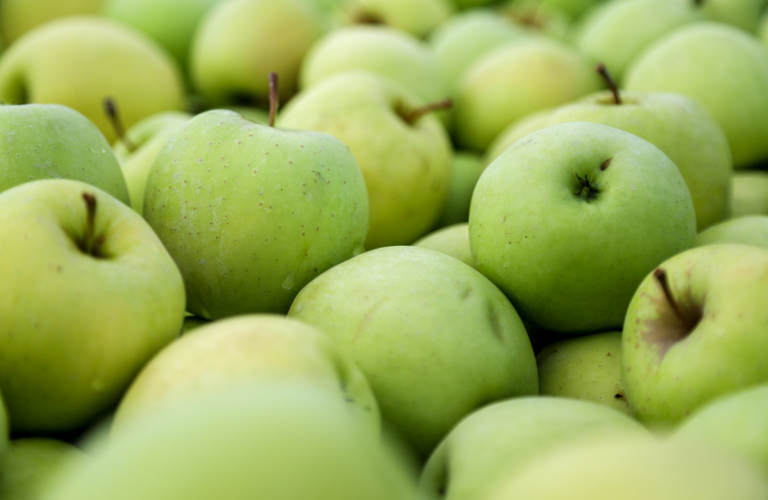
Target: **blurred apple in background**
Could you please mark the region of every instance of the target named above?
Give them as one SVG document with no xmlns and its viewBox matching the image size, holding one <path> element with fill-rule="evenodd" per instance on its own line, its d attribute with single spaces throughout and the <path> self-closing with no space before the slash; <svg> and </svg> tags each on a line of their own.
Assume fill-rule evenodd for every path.
<svg viewBox="0 0 768 500">
<path fill-rule="evenodd" d="M 764 333 L 763 325 L 768 324 L 768 309 L 763 306 L 768 296 L 768 249 L 752 246 L 719 244 L 695 248 L 670 258 L 647 276 L 638 289 L 627 312 L 623 333 L 623 380 L 630 405 L 638 418 L 650 425 L 662 426 L 675 424 L 715 398 L 768 381 L 768 337 Z"/>
<path fill-rule="evenodd" d="M 314 280 L 301 291 L 291 307 L 289 316 L 313 325 L 334 339 L 336 345 L 358 365 L 369 381 L 380 407 L 383 419 L 422 457 L 426 457 L 452 427 L 467 414 L 489 402 L 515 396 L 536 394 L 538 389 L 535 360 L 528 336 L 516 312 L 504 295 L 476 270 L 446 255 L 419 247 L 390 247 L 367 252 L 331 269 Z"/>
<path fill-rule="evenodd" d="M 731 219 L 712 226 L 701 232 L 697 235 L 696 242 L 696 246 L 708 245 L 722 243 L 732 243 L 745 244 L 764 247 L 768 250 L 768 216 L 764 215 L 754 215 L 750 216 L 743 216 Z"/>
<path fill-rule="evenodd" d="M 37 103 L 54 103 L 66 105 L 80 112 L 95 123 L 111 144 L 117 136 L 103 110 L 103 99 L 110 97 L 116 100 L 122 110 L 123 123 L 127 129 L 142 119 L 157 112 L 182 109 L 184 105 L 184 92 L 181 73 L 175 62 L 162 48 L 149 38 L 118 23 L 93 16 L 63 19 L 49 23 L 28 33 L 4 53 L 0 59 L 0 101 L 14 104 Z"/>
<path fill-rule="evenodd" d="M 0 193 L 0 274 L 5 278 L 0 293 L 0 383 L 14 431 L 49 432 L 73 430 L 89 423 L 116 402 L 143 364 L 160 349 L 179 335 L 184 314 L 184 288 L 179 270 L 151 229 L 138 214 L 105 192 L 82 182 L 54 179 L 26 183 Z"/>
<path fill-rule="evenodd" d="M 348 21 L 361 24 L 383 24 L 418 37 L 423 38 L 449 19 L 454 10 L 451 0 L 347 0 L 344 5 Z"/>
<path fill-rule="evenodd" d="M 105 0 L 1 0 L 0 5 L 0 36 L 9 44 L 19 38 L 25 33 L 38 26 L 59 18 L 76 15 L 91 14 L 97 14 Z"/>
<path fill-rule="evenodd" d="M 729 141 L 735 168 L 741 168 L 768 159 L 768 95 L 768 49 L 754 37 L 726 25 L 708 22 L 695 24 L 681 28 L 660 39 L 635 59 L 628 69 L 624 80 L 627 90 L 637 91 L 681 93 L 698 101 L 712 114 L 722 127 Z"/>
<path fill-rule="evenodd" d="M 702 9 L 709 19 L 722 23 L 726 23 L 752 34 L 757 33 L 760 17 L 766 5 L 766 0 L 701 0 Z M 690 0 L 678 0 L 686 2 Z"/>
<path fill-rule="evenodd" d="M 459 151 L 453 156 L 451 179 L 447 198 L 441 218 L 437 223 L 439 227 L 443 227 L 468 221 L 470 205 L 475 186 L 486 166 L 482 158 L 477 154 L 466 151 Z"/>
<path fill-rule="evenodd" d="M 0 148 L 7 153 L 0 156 L 0 191 L 34 180 L 50 178 L 64 178 L 82 181 L 104 190 L 124 203 L 129 205 L 129 193 L 120 166 L 109 144 L 99 130 L 83 115 L 64 105 L 0 105 Z"/>
<path fill-rule="evenodd" d="M 89 460 L 87 456 L 75 446 L 63 441 L 44 438 L 24 438 L 11 441 L 8 453 L 0 463 L 2 470 L 0 477 L 0 500 L 38 500 L 50 483 L 56 480 L 59 475 L 64 474 L 79 461 Z"/>
<path fill-rule="evenodd" d="M 370 205 L 370 225 L 365 244 L 366 250 L 391 245 L 409 244 L 428 232 L 437 222 L 444 208 L 450 184 L 452 149 L 448 135 L 436 117 L 423 113 L 425 102 L 395 82 L 371 73 L 356 71 L 335 75 L 302 92 L 288 104 L 279 117 L 278 126 L 291 129 L 312 130 L 331 134 L 349 147 L 359 166 L 365 179 Z"/>
<path fill-rule="evenodd" d="M 743 170 L 735 172 L 732 178 L 732 195 L 731 212 L 733 217 L 737 217 L 745 215 L 768 215 L 768 172 L 762 171 L 749 171 Z"/>
<path fill-rule="evenodd" d="M 469 240 L 469 228 L 468 223 L 461 223 L 448 226 L 433 232 L 416 241 L 413 246 L 430 249 L 450 256 L 476 269 L 472 255 Z"/>
<path fill-rule="evenodd" d="M 692 246 L 696 233 L 696 220 L 691 196 L 678 169 L 658 148 L 636 136 L 608 126 L 585 122 L 571 122 L 547 127 L 522 138 L 491 163 L 480 178 L 472 199 L 469 224 L 471 249 L 478 269 L 506 293 L 524 320 L 544 329 L 564 333 L 588 333 L 621 327 L 632 295 L 648 272 L 664 260 Z"/>
</svg>

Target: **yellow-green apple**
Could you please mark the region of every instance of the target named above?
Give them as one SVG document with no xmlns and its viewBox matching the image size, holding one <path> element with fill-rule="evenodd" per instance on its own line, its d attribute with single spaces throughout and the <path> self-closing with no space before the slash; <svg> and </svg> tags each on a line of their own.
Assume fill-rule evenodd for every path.
<svg viewBox="0 0 768 500">
<path fill-rule="evenodd" d="M 280 94 L 285 100 L 295 93 L 300 64 L 309 48 L 325 32 L 323 16 L 311 3 L 304 0 L 234 0 L 219 3 L 206 14 L 195 34 L 190 52 L 189 70 L 193 85 L 212 107 L 236 104 L 266 104 L 269 96 L 268 74 L 274 72 L 280 75 L 279 86 Z"/>
<path fill-rule="evenodd" d="M 680 421 L 714 398 L 768 381 L 768 338 L 761 326 L 768 322 L 768 308 L 763 307 L 768 293 L 768 249 L 746 245 L 717 244 L 698 247 L 670 258 L 650 273 L 638 288 L 627 313 L 622 336 L 623 379 L 629 403 L 638 419 L 653 425 L 670 425 Z"/>
<path fill-rule="evenodd" d="M 762 171 L 749 171 L 743 170 L 735 172 L 732 178 L 732 192 L 731 213 L 733 217 L 738 217 L 746 215 L 768 215 L 768 172 Z"/>
<path fill-rule="evenodd" d="M 500 14 L 507 18 L 516 25 L 525 29 L 529 33 L 563 41 L 568 41 L 570 31 L 573 20 L 567 13 L 549 3 L 538 0 L 511 0 L 501 5 Z"/>
<path fill-rule="evenodd" d="M 30 104 L 0 106 L 0 148 L 6 153 L 0 156 L 0 191 L 34 180 L 50 178 L 64 178 L 82 181 L 104 190 L 125 204 L 129 204 L 129 193 L 117 159 L 109 144 L 99 130 L 83 115 L 67 106 Z"/>
<path fill-rule="evenodd" d="M 452 165 L 451 181 L 445 206 L 441 217 L 437 224 L 440 228 L 468 221 L 471 198 L 476 184 L 486 166 L 482 157 L 472 152 L 466 151 L 457 151 L 453 158 Z"/>
<path fill-rule="evenodd" d="M 699 2 L 704 12 L 709 19 L 722 23 L 726 23 L 741 29 L 751 34 L 757 34 L 761 14 L 764 10 L 766 5 L 766 0 L 703 0 Z M 678 0 L 681 1 L 692 1 L 690 0 Z"/>
<path fill-rule="evenodd" d="M 752 215 L 733 218 L 715 225 L 711 226 L 698 234 L 695 245 L 699 246 L 723 243 L 745 244 L 750 245 L 760 246 L 768 249 L 768 216 L 764 215 Z"/>
<path fill-rule="evenodd" d="M 155 158 L 164 144 L 173 133 L 191 118 L 191 114 L 180 112 L 163 112 L 143 119 L 126 132 L 128 143 L 120 139 L 114 145 L 114 153 L 120 165 L 130 195 L 131 207 L 141 215 L 143 210 L 146 182 Z"/>
<path fill-rule="evenodd" d="M 571 122 L 547 127 L 522 138 L 489 165 L 479 180 L 472 199 L 469 224 L 471 249 L 478 269 L 506 293 L 524 320 L 545 329 L 563 333 L 585 333 L 618 328 L 622 325 L 627 308 L 637 287 L 646 275 L 664 260 L 692 246 L 696 235 L 696 218 L 690 193 L 677 167 L 656 147 L 641 138 L 609 126 L 586 122 Z"/>
<path fill-rule="evenodd" d="M 447 255 L 420 247 L 388 247 L 367 252 L 325 272 L 305 287 L 291 306 L 289 316 L 311 324 L 333 338 L 339 348 L 357 364 L 369 381 L 381 409 L 382 418 L 422 456 L 426 456 L 455 424 L 470 412 L 489 402 L 514 396 L 536 394 L 538 389 L 534 354 L 524 327 L 513 307 L 500 291 L 477 271 Z"/>
<path fill-rule="evenodd" d="M 759 500 L 768 497 L 768 480 L 751 464 L 737 456 L 703 444 L 661 442 L 655 439 L 632 436 L 613 436 L 586 443 L 582 442 L 565 445 L 530 463 L 524 470 L 507 478 L 486 500 L 560 500 L 565 498 L 583 500 L 717 500 L 732 498 L 743 500 Z"/>
<path fill-rule="evenodd" d="M 306 323 L 276 315 L 263 314 L 240 316 L 222 320 L 201 327 L 172 343 L 154 357 L 140 372 L 120 402 L 112 427 L 112 435 L 121 433 L 139 418 L 145 418 L 181 405 L 186 401 L 222 391 L 226 388 L 262 380 L 304 380 L 336 392 L 340 400 L 348 404 L 350 412 L 369 423 L 372 429 L 379 430 L 379 417 L 377 403 L 365 378 L 356 366 L 338 351 L 329 337 Z"/>
<path fill-rule="evenodd" d="M 37 103 L 56 103 L 68 106 L 80 112 L 97 125 L 110 143 L 117 138 L 103 109 L 103 99 L 110 97 L 117 101 L 121 107 L 125 127 L 130 127 L 145 117 L 162 111 L 183 109 L 184 103 L 184 91 L 180 69 L 170 55 L 152 40 L 142 34 L 116 22 L 94 16 L 69 18 L 49 23 L 28 33 L 5 52 L 0 60 L 0 101 L 14 104 Z"/>
<path fill-rule="evenodd" d="M 416 500 L 413 472 L 404 459 L 379 440 L 369 438 L 369 431 L 351 416 L 335 394 L 310 383 L 264 381 L 226 389 L 209 397 L 194 400 L 149 419 L 138 421 L 94 455 L 92 460 L 68 472 L 43 496 L 43 500 L 201 500 L 221 499 L 236 500 L 254 499 L 267 500 Z"/>
<path fill-rule="evenodd" d="M 424 493 L 448 500 L 485 500 L 499 482 L 518 473 L 539 456 L 567 443 L 587 443 L 595 439 L 612 435 L 649 435 L 642 425 L 624 414 L 594 403 L 554 397 L 523 397 L 495 403 L 482 408 L 463 419 L 446 437 L 430 457 L 422 473 L 419 487 Z"/>
<path fill-rule="evenodd" d="M 681 422 L 670 439 L 707 442 L 726 448 L 751 460 L 768 475 L 768 401 L 768 384 L 763 384 L 756 387 L 728 394 L 709 403 Z"/>
<path fill-rule="evenodd" d="M 623 130 L 650 142 L 667 155 L 678 168 L 692 196 L 699 230 L 728 218 L 730 214 L 731 183 L 733 172 L 733 165 L 728 141 L 720 125 L 702 105 L 681 94 L 648 92 L 619 92 L 620 105 L 616 103 L 614 95 L 608 91 L 593 94 L 535 117 L 523 120 L 518 125 L 514 124 L 499 135 L 486 156 L 490 159 L 529 133 L 554 124 L 576 121 L 585 121 L 599 123 Z"/>
<path fill-rule="evenodd" d="M 0 4 L 0 36 L 8 43 L 13 42 L 27 32 L 38 26 L 59 18 L 77 15 L 98 14 L 104 0 L 3 0 Z"/>
<path fill-rule="evenodd" d="M 253 312 L 285 313 L 301 287 L 328 268 L 362 252 L 368 224 L 368 203 L 363 176 L 347 146 L 327 134 L 289 131 L 256 124 L 231 111 L 213 110 L 195 116 L 170 136 L 156 157 L 147 181 L 143 213 L 181 269 L 187 292 L 187 311 L 206 320 Z"/>
<path fill-rule="evenodd" d="M 414 243 L 413 246 L 424 248 L 440 252 L 455 258 L 476 269 L 472 255 L 469 240 L 469 228 L 468 223 L 459 223 L 454 225 L 448 226 L 428 234 Z"/>
<path fill-rule="evenodd" d="M 623 387 L 621 372 L 621 332 L 603 332 L 555 342 L 544 348 L 537 356 L 537 362 L 539 377 L 539 390 L 542 395 L 577 399 L 598 403 L 631 415 Z"/>
<path fill-rule="evenodd" d="M 179 335 L 184 314 L 184 288 L 179 270 L 153 231 L 137 213 L 105 192 L 82 182 L 60 179 L 47 179 L 25 183 L 0 193 L 0 274 L 4 279 L 0 291 L 0 386 L 15 431 L 50 432 L 77 429 L 87 424 L 115 403 L 144 363 L 160 349 Z"/>
<path fill-rule="evenodd" d="M 285 107 L 278 120 L 278 125 L 287 128 L 319 131 L 331 134 L 350 148 L 364 176 L 370 203 L 370 227 L 365 244 L 366 250 L 391 245 L 410 244 L 433 228 L 443 211 L 450 184 L 452 149 L 449 138 L 443 126 L 436 117 L 423 114 L 424 102 L 396 82 L 371 73 L 356 71 L 336 75 L 302 92 Z"/>
<path fill-rule="evenodd" d="M 75 446 L 66 442 L 54 439 L 44 438 L 22 438 L 11 441 L 8 453 L 0 463 L 3 472 L 0 476 L 0 500 L 38 500 L 51 482 L 56 480 L 57 476 L 63 474 L 78 461 L 87 460 L 87 456 Z"/>
<path fill-rule="evenodd" d="M 536 0 L 530 3 L 542 5 L 544 7 L 554 8 L 563 12 L 573 19 L 577 19 L 583 14 L 595 6 L 600 4 L 606 0 Z M 525 0 L 509 0 L 511 4 L 520 3 L 525 3 Z"/>
<path fill-rule="evenodd" d="M 627 90 L 681 93 L 702 103 L 721 125 L 730 143 L 735 169 L 768 159 L 768 95 L 765 90 L 768 86 L 768 49 L 754 37 L 738 29 L 723 24 L 707 22 L 683 27 L 658 40 L 636 58 L 627 70 L 624 81 Z"/>
<path fill-rule="evenodd" d="M 508 126 L 528 114 L 542 109 L 560 105 L 601 89 L 601 83 L 590 62 L 573 48 L 554 40 L 536 38 L 505 43 L 486 53 L 467 69 L 458 87 L 454 117 L 454 135 L 458 144 L 468 149 L 484 151 L 497 135 Z"/>
<path fill-rule="evenodd" d="M 347 0 L 345 6 L 347 18 L 353 23 L 370 24 L 383 24 L 418 37 L 424 38 L 448 19 L 453 12 L 454 7 L 450 0 Z"/>
</svg>

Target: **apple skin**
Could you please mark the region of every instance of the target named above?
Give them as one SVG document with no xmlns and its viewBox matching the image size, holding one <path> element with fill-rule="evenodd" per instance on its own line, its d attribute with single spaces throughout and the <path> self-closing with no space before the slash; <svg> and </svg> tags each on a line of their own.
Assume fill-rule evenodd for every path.
<svg viewBox="0 0 768 500">
<path fill-rule="evenodd" d="M 0 60 L 0 101 L 13 104 L 36 103 L 56 103 L 66 105 L 82 113 L 98 127 L 111 144 L 117 136 L 103 110 L 103 99 L 111 96 L 119 106 L 124 127 L 129 128 L 143 118 L 162 111 L 182 110 L 185 98 L 181 72 L 173 59 L 155 42 L 142 34 L 105 18 L 83 16 L 54 21 L 28 33 L 5 52 Z"/>
<path fill-rule="evenodd" d="M 364 177 L 370 203 L 370 227 L 365 243 L 368 250 L 385 246 L 410 244 L 435 226 L 445 206 L 451 179 L 451 162 L 453 151 L 448 135 L 436 116 L 427 115 L 410 124 L 403 117 L 403 111 L 416 109 L 425 103 L 396 82 L 371 73 L 355 71 L 333 76 L 302 92 L 286 106 L 278 119 L 278 126 L 292 129 L 313 130 L 330 134 L 348 146 L 357 161 Z"/>
<path fill-rule="evenodd" d="M 146 222 L 130 208 L 97 188 L 77 181 L 55 179 L 32 181 L 0 193 L 0 270 L 4 283 L 0 293 L 0 385 L 15 431 L 48 432 L 73 430 L 87 424 L 115 403 L 144 363 L 156 352 L 179 335 L 184 313 L 184 288 L 178 268 Z M 94 237 L 104 240 L 96 256 L 79 248 L 87 238 L 88 223 L 83 193 L 93 194 L 96 201 Z"/>
<path fill-rule="evenodd" d="M 585 443 L 612 435 L 651 436 L 636 420 L 621 413 L 594 403 L 569 399 L 548 397 L 525 397 L 511 399 L 486 406 L 472 413 L 455 426 L 430 457 L 421 475 L 419 489 L 424 493 L 449 500 L 485 500 L 500 481 L 519 473 L 533 460 L 567 443 Z"/>
<path fill-rule="evenodd" d="M 460 261 L 476 269 L 472 255 L 469 240 L 469 228 L 468 223 L 461 223 L 448 226 L 427 235 L 415 242 L 413 246 L 424 248 L 440 252 L 455 258 Z"/>
<path fill-rule="evenodd" d="M 331 269 L 314 280 L 299 293 L 288 316 L 311 324 L 333 338 L 337 346 L 357 364 L 368 379 L 381 409 L 382 418 L 421 456 L 426 456 L 461 418 L 488 402 L 515 396 L 537 394 L 538 388 L 534 354 L 528 336 L 516 312 L 504 295 L 477 271 L 449 256 L 420 247 L 388 247 L 367 252 Z"/>
<path fill-rule="evenodd" d="M 599 123 L 623 130 L 648 141 L 665 153 L 679 169 L 692 196 L 699 230 L 724 220 L 730 215 L 731 186 L 733 171 L 733 165 L 728 140 L 719 124 L 703 106 L 688 97 L 679 94 L 647 92 L 621 92 L 622 105 L 616 105 L 613 95 L 609 90 L 587 96 L 575 102 L 521 120 L 518 125 L 514 124 L 499 135 L 486 156 L 490 159 L 527 134 L 550 125 L 574 121 L 586 121 Z"/>
<path fill-rule="evenodd" d="M 7 44 L 13 42 L 27 32 L 38 26 L 59 18 L 77 15 L 98 14 L 100 7 L 104 0 L 3 0 L 0 4 L 0 34 Z"/>
<path fill-rule="evenodd" d="M 696 235 L 696 219 L 691 196 L 677 167 L 655 146 L 633 135 L 608 126 L 585 122 L 571 122 L 547 127 L 522 138 L 489 165 L 476 186 L 472 201 L 469 224 L 472 253 L 479 270 L 504 291 L 524 320 L 544 329 L 562 333 L 587 333 L 617 328 L 622 325 L 627 307 L 637 287 L 649 271 L 669 257 L 692 246 Z M 579 179 L 588 179 L 599 191 L 591 201 L 582 197 L 589 194 Z"/>
<path fill-rule="evenodd" d="M 2 462 L 3 473 L 0 477 L 0 500 L 37 500 L 43 495 L 47 488 L 60 474 L 65 474 L 69 467 L 74 467 L 77 461 L 87 460 L 87 456 L 76 447 L 66 442 L 54 439 L 42 438 L 24 438 L 11 441 L 9 452 Z"/>
<path fill-rule="evenodd" d="M 0 170 L 4 174 L 0 178 L 0 192 L 22 183 L 45 178 L 66 178 L 85 182 L 105 191 L 124 203 L 129 205 L 129 192 L 117 159 L 103 135 L 87 118 L 71 108 L 53 104 L 29 104 L 0 106 L 0 148 L 7 154 L 0 156 Z"/>
<path fill-rule="evenodd" d="M 234 317 L 203 326 L 175 341 L 155 356 L 139 373 L 122 399 L 114 418 L 111 435 L 115 436 L 139 418 L 145 418 L 181 405 L 186 401 L 249 382 L 263 380 L 305 380 L 337 393 L 339 399 L 347 404 L 350 412 L 367 423 L 377 435 L 380 431 L 380 421 L 377 403 L 365 378 L 356 366 L 340 353 L 327 336 L 307 324 L 281 316 L 265 314 Z"/>
<path fill-rule="evenodd" d="M 50 489 L 42 500 L 207 500 L 216 499 L 239 500 L 253 499 L 266 500 L 417 500 L 412 469 L 392 448 L 369 434 L 346 410 L 335 394 L 310 383 L 264 381 L 226 389 L 203 399 L 196 399 L 167 412 L 137 423 L 96 453 L 91 461 L 71 471 Z"/>
<path fill-rule="evenodd" d="M 751 216 L 744 216 L 728 220 L 712 226 L 701 232 L 697 236 L 695 246 L 700 246 L 723 243 L 744 244 L 758 246 L 768 249 L 768 216 L 762 215 L 755 215 Z"/>
<path fill-rule="evenodd" d="M 768 172 L 743 170 L 735 172 L 732 178 L 732 194 L 731 213 L 733 218 L 748 215 L 768 215 Z"/>
<path fill-rule="evenodd" d="M 763 384 L 752 388 L 728 394 L 711 402 L 680 423 L 670 438 L 674 440 L 687 440 L 691 442 L 708 442 L 722 447 L 753 461 L 768 475 L 768 418 L 768 384 Z"/>
<path fill-rule="evenodd" d="M 468 221 L 469 211 L 473 191 L 486 165 L 479 155 L 466 151 L 458 151 L 453 155 L 451 179 L 448 195 L 442 215 L 438 223 L 439 228 Z"/>
<path fill-rule="evenodd" d="M 735 168 L 743 168 L 768 158 L 768 94 L 764 91 L 768 84 L 768 51 L 757 39 L 738 29 L 720 23 L 702 22 L 683 27 L 660 39 L 635 59 L 627 70 L 624 85 L 628 91 L 671 92 L 683 94 L 702 103 L 721 125 L 729 141 Z"/>
<path fill-rule="evenodd" d="M 215 319 L 252 312 L 286 313 L 294 297 L 303 286 L 323 271 L 362 252 L 368 226 L 368 203 L 363 176 L 348 147 L 327 134 L 281 130 L 256 124 L 231 111 L 214 110 L 195 116 L 172 135 L 158 154 L 147 181 L 144 215 L 176 261 L 185 279 L 188 312 L 205 319 Z"/>
<path fill-rule="evenodd" d="M 541 395 L 579 399 L 601 404 L 632 416 L 628 405 L 622 382 L 621 351 L 621 332 L 604 332 L 555 342 L 544 348 L 537 356 L 537 363 L 539 375 L 539 391 Z"/>
<path fill-rule="evenodd" d="M 435 29 L 447 21 L 453 13 L 454 7 L 450 0 L 348 0 L 345 5 L 347 9 L 347 16 L 351 18 L 351 22 L 358 22 L 361 18 L 365 24 L 365 19 L 373 19 L 377 22 L 424 39 Z"/>
<path fill-rule="evenodd" d="M 637 290 L 627 313 L 623 331 L 623 378 L 629 403 L 637 417 L 650 425 L 662 426 L 675 424 L 714 398 L 768 381 L 768 365 L 765 361 L 768 344 L 762 325 L 768 324 L 768 309 L 762 306 L 768 294 L 768 249 L 753 246 L 717 244 L 695 248 L 672 257 L 647 276 Z M 663 271 L 673 303 L 668 299 L 660 280 L 655 275 Z"/>
</svg>

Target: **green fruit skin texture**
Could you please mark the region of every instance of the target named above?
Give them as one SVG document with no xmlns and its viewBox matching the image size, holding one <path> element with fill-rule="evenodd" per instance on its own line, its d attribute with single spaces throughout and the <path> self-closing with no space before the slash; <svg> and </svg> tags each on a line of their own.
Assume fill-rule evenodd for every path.
<svg viewBox="0 0 768 500">
<path fill-rule="evenodd" d="M 11 441 L 9 453 L 2 462 L 2 469 L 3 473 L 0 477 L 0 500 L 38 500 L 49 485 L 77 461 L 87 459 L 86 455 L 73 445 L 59 440 L 44 438 L 24 438 Z"/>
<path fill-rule="evenodd" d="M 50 178 L 64 178 L 82 181 L 104 190 L 124 203 L 129 204 L 129 193 L 117 160 L 109 144 L 93 123 L 76 111 L 65 106 L 51 104 L 47 105 L 31 104 L 16 106 L 0 106 L 0 192 L 22 183 L 34 180 Z"/>
<path fill-rule="evenodd" d="M 719 244 L 695 248 L 672 257 L 660 266 L 666 273 L 669 290 L 679 311 L 701 311 L 701 319 L 690 333 L 681 330 L 681 322 L 652 273 L 642 282 L 630 305 L 623 330 L 622 361 L 625 389 L 630 404 L 639 420 L 656 425 L 674 424 L 714 398 L 747 387 L 768 382 L 768 337 L 765 333 L 768 317 L 765 299 L 768 295 L 768 250 L 748 245 Z"/>
<path fill-rule="evenodd" d="M 179 335 L 184 313 L 184 288 L 179 270 L 145 221 L 131 209 L 97 188 L 75 181 L 58 179 L 34 181 L 0 193 L 0 275 L 4 277 L 0 289 L 0 385 L 14 431 L 66 431 L 85 425 L 116 402 L 142 365 L 160 349 Z M 86 207 L 81 195 L 86 192 L 96 196 L 95 235 L 103 235 L 102 258 L 95 258 L 76 246 L 86 233 Z"/>
<path fill-rule="evenodd" d="M 250 312 L 285 313 L 299 290 L 319 273 L 362 252 L 368 224 L 368 204 L 363 177 L 348 148 L 328 135 L 308 132 L 293 132 L 263 126 L 247 121 L 232 111 L 214 110 L 196 116 L 171 137 L 157 156 L 147 183 L 144 214 L 179 266 L 185 281 L 189 312 L 208 320 Z"/>
<path fill-rule="evenodd" d="M 700 246 L 724 243 L 753 245 L 763 247 L 768 249 L 768 216 L 762 215 L 752 215 L 739 217 L 728 220 L 712 226 L 701 232 L 697 235 L 696 242 L 696 246 Z"/>
<path fill-rule="evenodd" d="M 488 402 L 515 396 L 537 394 L 538 384 L 534 354 L 523 325 L 514 309 L 504 295 L 477 271 L 453 258 L 431 250 L 414 247 L 388 247 L 367 252 L 326 272 L 304 288 L 292 306 L 288 316 L 310 323 L 334 339 L 336 343 L 360 368 L 366 376 L 380 405 L 382 418 L 424 457 L 462 417 Z"/>
<path fill-rule="evenodd" d="M 607 126 L 583 122 L 574 122 L 551 126 L 526 136 L 509 148 L 486 169 L 476 187 L 470 211 L 470 244 L 478 269 L 506 293 L 524 320 L 546 329 L 564 333 L 585 333 L 621 327 L 632 294 L 648 272 L 667 258 L 692 246 L 696 235 L 695 214 L 690 194 L 677 168 L 658 148 L 633 135 Z M 600 191 L 594 199 L 587 201 L 578 195 L 579 183 L 577 176 L 589 179 Z M 604 171 L 600 168 L 610 157 L 611 163 Z"/>
</svg>

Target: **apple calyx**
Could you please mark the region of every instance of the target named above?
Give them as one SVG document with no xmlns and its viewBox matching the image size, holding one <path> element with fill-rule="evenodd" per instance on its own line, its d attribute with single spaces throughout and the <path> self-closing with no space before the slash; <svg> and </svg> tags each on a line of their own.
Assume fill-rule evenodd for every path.
<svg viewBox="0 0 768 500">
<path fill-rule="evenodd" d="M 380 15 L 369 11 L 361 10 L 357 10 L 351 15 L 351 19 L 353 24 L 373 25 L 386 25 L 386 20 Z"/>
<path fill-rule="evenodd" d="M 428 114 L 439 110 L 448 109 L 453 106 L 453 100 L 447 97 L 446 99 L 432 103 L 413 109 L 409 109 L 401 102 L 397 103 L 395 107 L 397 113 L 404 121 L 410 125 L 414 124 L 422 117 Z"/>
<path fill-rule="evenodd" d="M 81 241 L 78 242 L 78 246 L 83 252 L 96 258 L 101 258 L 105 257 L 102 251 L 102 247 L 104 240 L 104 236 L 100 235 L 96 236 L 95 232 L 95 221 L 97 205 L 96 196 L 90 193 L 83 192 L 82 197 L 86 205 L 86 227 Z"/>
<path fill-rule="evenodd" d="M 594 182 L 590 180 L 586 174 L 582 177 L 575 173 L 578 182 L 577 189 L 575 194 L 579 197 L 588 202 L 589 202 L 597 198 L 597 196 L 600 192 L 599 188 Z"/>
<path fill-rule="evenodd" d="M 604 64 L 600 62 L 596 68 L 597 73 L 601 75 L 605 81 L 608 87 L 613 94 L 614 98 L 614 103 L 617 105 L 621 105 L 622 103 L 621 97 L 619 92 L 618 87 L 612 75 Z"/>
<path fill-rule="evenodd" d="M 269 105 L 269 127 L 274 128 L 276 116 L 278 110 L 279 104 L 278 73 L 272 72 L 269 75 Z"/>
<path fill-rule="evenodd" d="M 666 271 L 662 268 L 656 268 L 653 273 L 653 278 L 663 292 L 665 300 L 671 310 L 672 315 L 665 315 L 662 320 L 658 321 L 655 329 L 651 331 L 649 339 L 659 345 L 659 355 L 663 358 L 668 350 L 676 343 L 688 337 L 702 319 L 702 312 L 691 304 L 687 307 L 683 307 L 672 295 Z"/>
<path fill-rule="evenodd" d="M 126 134 L 121 120 L 116 102 L 112 97 L 106 97 L 103 102 L 104 110 L 118 138 L 125 146 L 128 151 L 133 153 L 138 147 L 129 140 Z"/>
<path fill-rule="evenodd" d="M 703 6 L 704 2 L 704 0 L 693 0 L 694 7 L 699 8 L 700 8 Z"/>
</svg>

